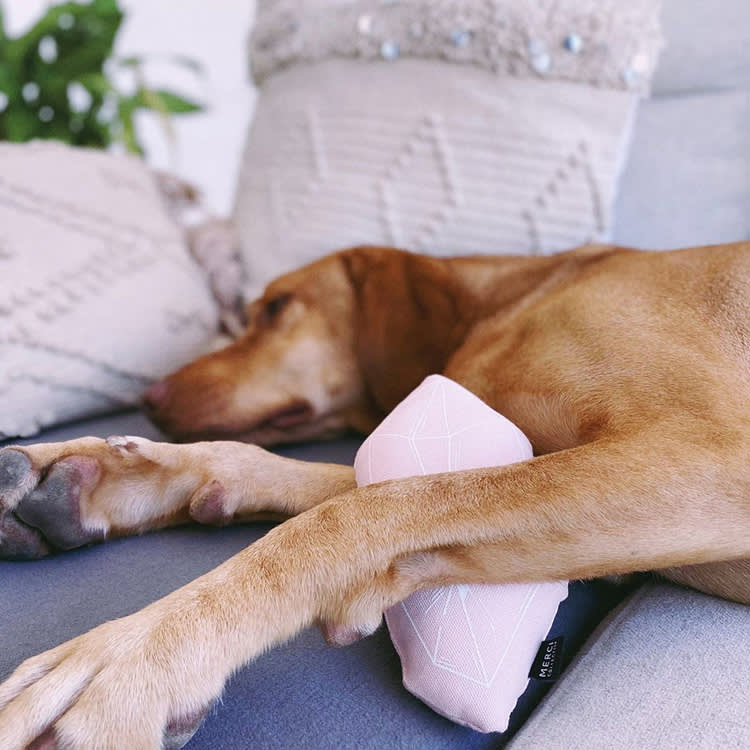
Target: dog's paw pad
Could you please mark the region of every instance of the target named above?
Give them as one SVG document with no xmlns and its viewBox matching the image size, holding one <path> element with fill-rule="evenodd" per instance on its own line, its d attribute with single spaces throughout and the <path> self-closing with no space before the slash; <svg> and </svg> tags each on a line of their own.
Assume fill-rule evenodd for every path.
<svg viewBox="0 0 750 750">
<path fill-rule="evenodd" d="M 228 507 L 226 491 L 220 482 L 213 480 L 206 486 L 197 491 L 190 502 L 190 515 L 192 519 L 201 524 L 217 526 L 224 526 L 231 522 L 234 513 Z"/>
<path fill-rule="evenodd" d="M 80 505 L 85 493 L 93 489 L 100 477 L 99 462 L 92 458 L 83 456 L 73 456 L 61 460 L 52 466 L 43 481 L 30 493 L 18 503 L 15 513 L 22 522 L 41 531 L 47 541 L 58 549 L 67 550 L 103 539 L 103 532 L 84 528 L 81 521 Z"/>
<path fill-rule="evenodd" d="M 214 704 L 212 704 L 203 709 L 188 715 L 170 721 L 166 728 L 162 746 L 163 750 L 178 750 L 188 743 L 189 741 L 197 731 Z"/>
<path fill-rule="evenodd" d="M 59 744 L 56 738 L 54 730 L 49 730 L 39 737 L 26 747 L 26 750 L 59 750 Z"/>
<path fill-rule="evenodd" d="M 18 520 L 12 512 L 0 510 L 0 560 L 25 561 L 38 559 L 51 553 L 51 549 L 39 531 Z"/>
<path fill-rule="evenodd" d="M 343 647 L 351 645 L 366 637 L 370 636 L 376 631 L 379 625 L 344 625 L 329 623 L 322 623 L 320 627 L 328 646 Z"/>
</svg>

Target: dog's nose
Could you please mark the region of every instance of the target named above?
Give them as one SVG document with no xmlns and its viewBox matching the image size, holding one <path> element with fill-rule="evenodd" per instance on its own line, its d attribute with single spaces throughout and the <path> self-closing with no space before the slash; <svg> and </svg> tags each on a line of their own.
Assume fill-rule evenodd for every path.
<svg viewBox="0 0 750 750">
<path fill-rule="evenodd" d="M 165 379 L 154 383 L 142 394 L 142 401 L 145 408 L 150 411 L 156 411 L 165 403 L 168 393 L 168 385 Z"/>
</svg>

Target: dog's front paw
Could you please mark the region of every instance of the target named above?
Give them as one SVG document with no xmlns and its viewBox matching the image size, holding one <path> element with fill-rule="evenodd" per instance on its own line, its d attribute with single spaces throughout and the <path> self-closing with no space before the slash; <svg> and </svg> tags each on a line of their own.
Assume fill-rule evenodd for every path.
<svg viewBox="0 0 750 750">
<path fill-rule="evenodd" d="M 222 689 L 224 678 L 212 666 L 210 656 L 204 649 L 192 647 L 174 631 L 174 624 L 150 608 L 134 615 L 105 624 L 75 639 L 26 661 L 0 687 L 0 747 L 4 750 L 90 750 L 94 748 L 141 750 L 175 749 L 183 746 L 195 732 Z"/>
<path fill-rule="evenodd" d="M 138 533 L 183 519 L 188 513 L 183 508 L 206 481 L 200 460 L 196 461 L 190 447 L 156 443 L 141 438 L 113 436 L 107 439 L 86 438 L 60 443 L 14 446 L 0 449 L 0 559 L 29 560 L 131 533 Z"/>
</svg>

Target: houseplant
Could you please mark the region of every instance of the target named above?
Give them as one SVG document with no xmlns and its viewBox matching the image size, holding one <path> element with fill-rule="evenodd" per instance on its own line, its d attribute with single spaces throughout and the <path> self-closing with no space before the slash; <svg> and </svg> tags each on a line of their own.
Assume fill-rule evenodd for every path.
<svg viewBox="0 0 750 750">
<path fill-rule="evenodd" d="M 172 91 L 149 87 L 142 68 L 149 59 L 140 56 L 118 57 L 113 53 L 114 43 L 124 17 L 117 0 L 93 0 L 87 4 L 72 2 L 51 6 L 31 28 L 19 36 L 11 37 L 6 32 L 0 1 L 0 140 L 23 142 L 34 138 L 53 139 L 76 145 L 103 148 L 119 143 L 129 152 L 143 154 L 143 148 L 134 125 L 134 116 L 138 111 L 147 110 L 158 113 L 167 132 L 171 136 L 171 116 L 202 111 L 202 105 Z M 200 67 L 193 59 L 171 55 L 170 63 L 200 74 Z M 117 72 L 129 71 L 133 85 L 124 88 Z"/>
</svg>

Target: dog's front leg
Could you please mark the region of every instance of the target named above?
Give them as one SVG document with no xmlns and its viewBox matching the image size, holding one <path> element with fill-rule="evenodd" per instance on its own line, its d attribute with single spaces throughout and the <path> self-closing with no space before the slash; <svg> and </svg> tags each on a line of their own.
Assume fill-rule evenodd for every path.
<svg viewBox="0 0 750 750">
<path fill-rule="evenodd" d="M 115 436 L 107 439 L 85 438 L 64 442 L 0 449 L 0 559 L 33 559 L 55 551 L 66 550 L 97 541 L 192 521 L 217 525 L 240 521 L 272 519 L 293 516 L 356 485 L 352 467 L 297 461 L 277 456 L 256 446 L 233 442 L 207 442 L 179 445 L 149 441 L 141 438 Z"/>
<path fill-rule="evenodd" d="M 182 732 L 214 701 L 231 672 L 315 620 L 372 620 L 387 608 L 419 587 L 447 582 L 501 582 L 583 577 L 750 556 L 750 507 L 747 474 L 698 446 L 666 445 L 656 435 L 623 442 L 604 441 L 507 467 L 401 480 L 349 491 L 290 520 L 212 572 L 132 616 L 100 626 L 89 633 L 24 663 L 0 688 L 0 748 L 19 750 L 35 739 L 54 737 L 65 750 L 99 747 L 158 748 L 164 736 Z"/>
</svg>

